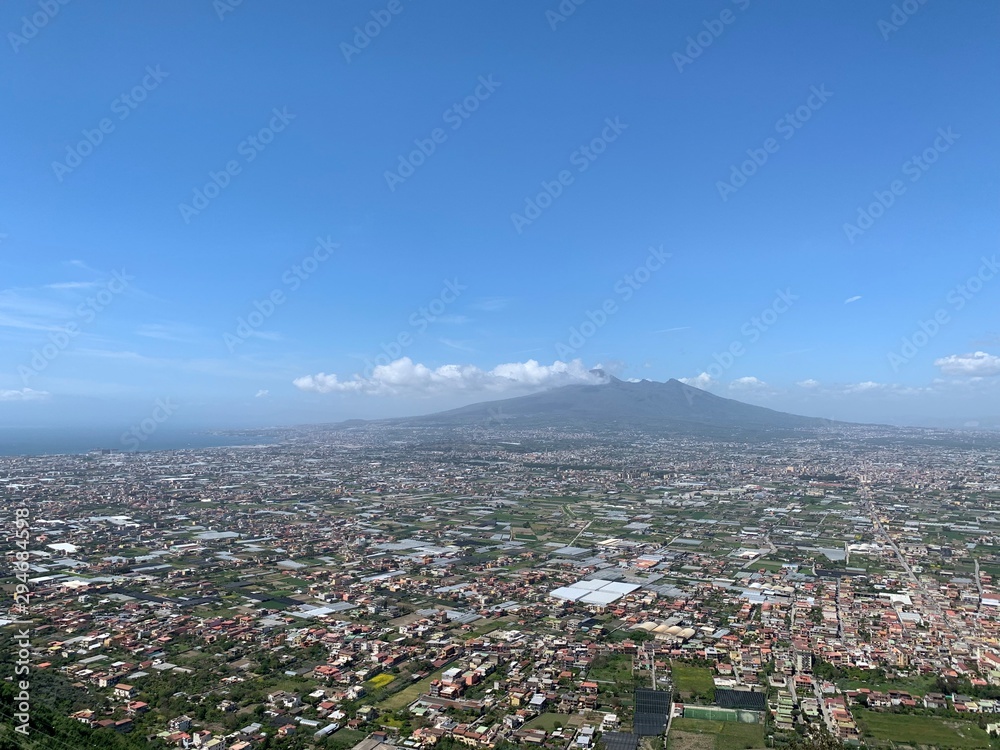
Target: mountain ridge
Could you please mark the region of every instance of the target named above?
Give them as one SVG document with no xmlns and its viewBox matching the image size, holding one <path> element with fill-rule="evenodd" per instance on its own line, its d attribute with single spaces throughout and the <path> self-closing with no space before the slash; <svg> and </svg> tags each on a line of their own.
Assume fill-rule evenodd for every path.
<svg viewBox="0 0 1000 750">
<path fill-rule="evenodd" d="M 607 378 L 603 383 L 566 385 L 527 395 L 476 403 L 432 414 L 378 421 L 384 423 L 420 427 L 454 427 L 492 424 L 515 428 L 553 427 L 567 429 L 636 428 L 652 432 L 686 433 L 725 432 L 765 432 L 777 430 L 815 430 L 848 423 L 787 413 L 719 396 L 672 379 L 665 382 L 645 380 L 625 381 L 595 370 L 597 375 Z"/>
</svg>

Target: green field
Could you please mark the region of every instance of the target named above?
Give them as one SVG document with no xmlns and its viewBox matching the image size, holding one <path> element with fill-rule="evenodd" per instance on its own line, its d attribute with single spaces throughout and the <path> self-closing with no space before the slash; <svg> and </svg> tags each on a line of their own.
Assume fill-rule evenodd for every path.
<svg viewBox="0 0 1000 750">
<path fill-rule="evenodd" d="M 395 711 L 404 708 L 421 696 L 430 690 L 430 683 L 435 679 L 439 679 L 448 665 L 445 666 L 423 679 L 404 688 L 377 704 L 381 708 Z"/>
<path fill-rule="evenodd" d="M 864 735 L 881 740 L 891 740 L 896 743 L 910 743 L 943 748 L 990 748 L 990 739 L 985 731 L 972 722 L 941 717 L 880 713 L 863 710 L 855 710 L 854 715 Z"/>
<path fill-rule="evenodd" d="M 417 699 L 423 694 L 429 691 L 432 680 L 440 677 L 440 671 L 411 685 L 390 696 L 377 705 L 381 708 L 395 711 L 404 708 Z"/>
<path fill-rule="evenodd" d="M 281 602 L 274 600 L 267 600 L 262 602 L 262 606 L 265 606 L 270 609 L 274 609 L 282 611 L 289 609 L 291 605 Z"/>
<path fill-rule="evenodd" d="M 331 735 L 331 738 L 327 740 L 327 746 L 331 750 L 345 750 L 352 747 L 361 741 L 366 738 L 366 733 L 361 731 L 346 729 L 341 729 Z"/>
<path fill-rule="evenodd" d="M 631 687 L 633 683 L 632 664 L 632 657 L 628 655 L 614 655 L 610 656 L 598 656 L 592 661 L 587 678 L 600 683 L 614 683 L 618 685 Z"/>
<path fill-rule="evenodd" d="M 480 637 L 488 634 L 509 624 L 510 619 L 503 619 L 499 618 L 494 620 L 488 619 L 476 624 L 479 625 L 470 632 L 470 637 Z"/>
<path fill-rule="evenodd" d="M 749 566 L 749 570 L 756 570 L 763 569 L 772 572 L 776 572 L 782 570 L 784 563 L 779 561 L 767 560 L 760 560 Z"/>
<path fill-rule="evenodd" d="M 879 692 L 886 692 L 890 690 L 898 690 L 907 692 L 915 696 L 923 696 L 928 692 L 936 691 L 936 678 L 929 676 L 890 680 L 885 680 L 877 682 L 868 681 L 838 680 L 838 686 L 844 690 L 852 690 L 867 688 Z"/>
<path fill-rule="evenodd" d="M 744 750 L 748 748 L 766 748 L 765 731 L 763 724 L 747 724 L 682 718 L 673 720 L 668 738 L 668 750 L 684 750 L 688 748 L 714 748 L 714 750 Z M 714 735 L 714 744 L 708 744 L 709 737 Z M 701 735 L 697 738 L 693 738 L 689 735 Z"/>
<path fill-rule="evenodd" d="M 689 665 L 682 662 L 671 661 L 671 671 L 675 687 L 682 697 L 689 697 L 693 695 L 702 695 L 708 697 L 714 697 L 714 689 L 713 674 L 711 669 Z"/>
<path fill-rule="evenodd" d="M 569 722 L 573 717 L 568 715 L 552 713 L 544 713 L 526 724 L 526 728 L 535 729 L 541 729 L 549 733 L 558 726 L 567 726 Z"/>
</svg>

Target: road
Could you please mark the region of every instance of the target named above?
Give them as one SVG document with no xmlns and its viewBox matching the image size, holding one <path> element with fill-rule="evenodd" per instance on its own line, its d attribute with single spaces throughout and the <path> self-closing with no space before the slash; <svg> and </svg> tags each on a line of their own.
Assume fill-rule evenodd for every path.
<svg viewBox="0 0 1000 750">
<path fill-rule="evenodd" d="M 882 536 L 893 550 L 900 564 L 911 580 L 914 585 L 921 593 L 926 605 L 931 607 L 938 618 L 938 627 L 943 626 L 946 621 L 943 610 L 927 588 L 917 577 L 904 557 L 898 546 L 881 523 L 874 505 L 869 502 L 869 512 L 874 527 L 877 533 Z"/>
<path fill-rule="evenodd" d="M 589 527 L 594 521 L 587 521 L 586 523 L 579 532 L 567 546 L 573 546 L 580 537 Z"/>
<path fill-rule="evenodd" d="M 975 572 L 975 580 L 977 587 L 979 599 L 976 610 L 981 611 L 982 607 L 983 589 L 980 573 L 980 567 L 978 558 L 974 558 Z"/>
</svg>

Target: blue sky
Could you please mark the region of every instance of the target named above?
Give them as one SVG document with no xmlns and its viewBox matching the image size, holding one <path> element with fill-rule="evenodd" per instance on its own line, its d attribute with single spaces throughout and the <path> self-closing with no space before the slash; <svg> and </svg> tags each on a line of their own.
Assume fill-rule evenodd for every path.
<svg viewBox="0 0 1000 750">
<path fill-rule="evenodd" d="M 257 426 L 417 413 L 592 378 L 587 369 L 599 364 L 623 378 L 683 379 L 717 393 L 792 411 L 844 419 L 969 420 L 1000 415 L 998 220 L 998 5 L 988 2 L 651 2 L 300 2 L 182 0 L 102 6 L 14 1 L 1 9 L 4 167 L 0 175 L 0 426 L 97 424 L 127 427 L 167 404 L 174 425 Z"/>
</svg>

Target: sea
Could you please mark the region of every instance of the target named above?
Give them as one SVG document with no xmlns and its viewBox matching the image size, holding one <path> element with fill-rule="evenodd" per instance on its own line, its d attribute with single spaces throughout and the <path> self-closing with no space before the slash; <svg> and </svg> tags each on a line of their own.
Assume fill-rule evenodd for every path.
<svg viewBox="0 0 1000 750">
<path fill-rule="evenodd" d="M 131 452 L 138 441 L 124 441 L 121 431 L 104 428 L 85 429 L 29 428 L 0 428 L 0 456 L 56 455 L 88 453 L 92 451 L 109 450 L 117 452 Z M 229 434 L 217 431 L 201 430 L 170 430 L 162 429 L 154 432 L 138 443 L 137 451 L 155 451 L 269 444 L 274 442 L 274 436 L 249 433 Z"/>
</svg>

